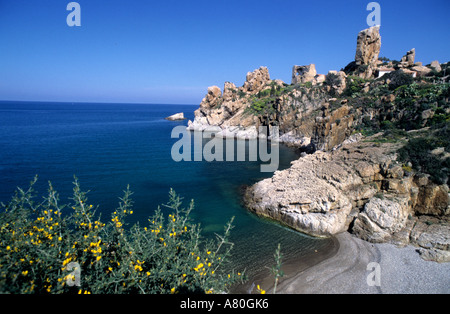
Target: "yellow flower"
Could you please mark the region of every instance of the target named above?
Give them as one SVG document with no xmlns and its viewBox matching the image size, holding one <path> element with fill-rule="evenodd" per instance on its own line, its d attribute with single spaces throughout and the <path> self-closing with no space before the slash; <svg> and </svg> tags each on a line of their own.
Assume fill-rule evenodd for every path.
<svg viewBox="0 0 450 314">
<path fill-rule="evenodd" d="M 26 271 L 22 271 L 22 275 L 25 276 L 29 275 L 28 274 L 28 270 Z"/>
<path fill-rule="evenodd" d="M 260 285 L 257 285 L 257 290 L 261 293 L 259 294 L 264 294 L 267 292 L 265 290 L 261 289 Z"/>
<path fill-rule="evenodd" d="M 10 250 L 11 249 L 9 245 L 8 247 L 7 245 L 6 250 Z"/>
<path fill-rule="evenodd" d="M 175 292 L 175 288 L 172 288 L 171 290 L 171 294 L 174 294 Z"/>
<path fill-rule="evenodd" d="M 205 266 L 203 265 L 205 264 L 201 263 L 197 265 L 198 266 L 193 269 L 196 271 L 197 271 Z"/>
<path fill-rule="evenodd" d="M 63 267 L 67 265 L 72 259 L 70 256 L 68 259 L 67 257 L 67 259 L 63 261 Z"/>
</svg>

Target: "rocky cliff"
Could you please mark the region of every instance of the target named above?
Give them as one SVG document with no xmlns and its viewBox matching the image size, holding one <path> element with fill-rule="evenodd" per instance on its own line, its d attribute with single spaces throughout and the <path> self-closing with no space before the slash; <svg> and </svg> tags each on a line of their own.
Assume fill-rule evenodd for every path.
<svg viewBox="0 0 450 314">
<path fill-rule="evenodd" d="M 440 261 L 450 261 L 450 221 L 449 190 L 446 184 L 439 185 L 433 182 L 426 176 L 407 170 L 397 159 L 397 153 L 400 143 L 377 143 L 378 136 L 357 141 L 355 136 L 346 141 L 339 149 L 331 152 L 318 151 L 294 161 L 289 169 L 275 172 L 272 178 L 262 180 L 248 189 L 245 196 L 245 201 L 249 209 L 259 215 L 271 218 L 299 231 L 315 236 L 331 236 L 347 230 L 365 240 L 372 242 L 393 242 L 400 245 L 413 244 L 419 246 L 425 257 Z"/>
<path fill-rule="evenodd" d="M 276 172 L 272 178 L 261 181 L 247 190 L 246 201 L 249 209 L 260 215 L 272 218 L 300 231 L 317 236 L 329 236 L 347 230 L 368 241 L 379 242 L 413 243 L 421 247 L 424 257 L 441 261 L 449 261 L 450 237 L 448 180 L 450 165 L 450 86 L 449 81 L 450 63 L 442 64 L 436 61 L 426 66 L 415 60 L 415 49 L 410 50 L 398 61 L 379 57 L 381 42 L 379 26 L 360 31 L 357 37 L 355 59 L 339 71 L 329 71 L 326 75 L 317 73 L 315 65 L 293 66 L 291 84 L 271 79 L 267 67 L 262 67 L 248 73 L 244 85 L 237 88 L 234 83 L 226 82 L 222 90 L 216 86 L 212 86 L 196 111 L 194 121 L 189 121 L 188 130 L 203 130 L 214 125 L 217 136 L 253 139 L 268 134 L 258 134 L 258 126 L 278 126 L 280 133 L 279 140 L 295 146 L 309 154 L 292 163 L 292 168 Z"/>
</svg>

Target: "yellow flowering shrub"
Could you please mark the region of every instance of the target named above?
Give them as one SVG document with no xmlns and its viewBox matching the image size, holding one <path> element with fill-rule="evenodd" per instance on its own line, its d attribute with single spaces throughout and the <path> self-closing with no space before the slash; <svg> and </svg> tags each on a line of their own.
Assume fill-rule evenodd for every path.
<svg viewBox="0 0 450 314">
<path fill-rule="evenodd" d="M 86 192 L 82 192 L 76 177 L 70 204 L 61 205 L 57 193 L 49 183 L 48 195 L 38 202 L 33 187 L 36 177 L 27 190 L 18 189 L 8 204 L 1 204 L 0 213 L 0 293 L 72 293 L 76 294 L 155 293 L 171 294 L 178 293 L 220 293 L 228 291 L 231 285 L 244 277 L 241 273 L 224 273 L 224 263 L 229 255 L 233 245 L 227 240 L 232 226 L 232 219 L 225 227 L 224 236 L 217 236 L 216 241 L 206 240 L 201 236 L 199 226 L 191 221 L 189 214 L 195 208 L 192 200 L 187 208 L 182 208 L 182 200 L 172 189 L 169 193 L 169 203 L 156 210 L 155 214 L 148 219 L 143 227 L 138 223 L 130 227 L 126 224 L 126 216 L 133 214 L 130 189 L 126 190 L 111 218 L 103 222 L 96 213 L 96 207 L 88 203 Z"/>
</svg>

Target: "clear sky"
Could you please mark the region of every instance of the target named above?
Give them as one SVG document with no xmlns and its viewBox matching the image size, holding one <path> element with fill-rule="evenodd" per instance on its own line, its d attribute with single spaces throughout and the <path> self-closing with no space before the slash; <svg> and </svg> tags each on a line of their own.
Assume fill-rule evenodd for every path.
<svg viewBox="0 0 450 314">
<path fill-rule="evenodd" d="M 208 86 L 217 85 L 222 88 L 225 81 L 230 81 L 241 87 L 247 72 L 262 66 L 267 66 L 272 79 L 281 79 L 290 84 L 292 66 L 315 63 L 319 74 L 341 69 L 354 59 L 357 33 L 367 27 L 366 18 L 369 13 L 366 9 L 369 0 L 321 1 L 279 0 L 192 0 L 188 1 L 160 0 L 79 0 L 81 11 L 81 27 L 69 27 L 66 22 L 68 0 L 0 0 L 0 100 L 68 101 L 73 102 L 116 102 L 198 104 L 204 96 Z M 450 0 L 404 1 L 380 0 L 381 16 L 382 56 L 399 60 L 410 48 L 416 48 L 416 60 L 427 64 L 434 60 L 442 62 L 450 61 Z"/>
</svg>

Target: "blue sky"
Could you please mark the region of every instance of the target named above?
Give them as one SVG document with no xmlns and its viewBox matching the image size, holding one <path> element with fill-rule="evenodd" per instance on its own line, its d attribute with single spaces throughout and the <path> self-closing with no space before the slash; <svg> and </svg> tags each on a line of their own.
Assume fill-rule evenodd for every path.
<svg viewBox="0 0 450 314">
<path fill-rule="evenodd" d="M 204 96 L 208 86 L 217 85 L 222 88 L 225 81 L 230 81 L 241 87 L 247 72 L 262 66 L 267 66 L 272 79 L 281 79 L 290 84 L 292 66 L 315 63 L 319 74 L 341 69 L 354 59 L 358 31 L 368 27 L 366 23 L 368 1 L 354 0 L 336 1 L 266 0 L 153 1 L 135 0 L 78 0 L 81 7 L 81 27 L 69 27 L 66 23 L 68 0 L 0 0 L 0 100 L 68 101 L 73 102 L 112 102 L 198 104 Z M 411 1 L 377 1 L 381 7 L 381 31 L 382 41 L 381 56 L 399 60 L 410 48 L 416 48 L 416 60 L 427 64 L 434 60 L 442 62 L 450 61 L 450 0 Z"/>
</svg>

